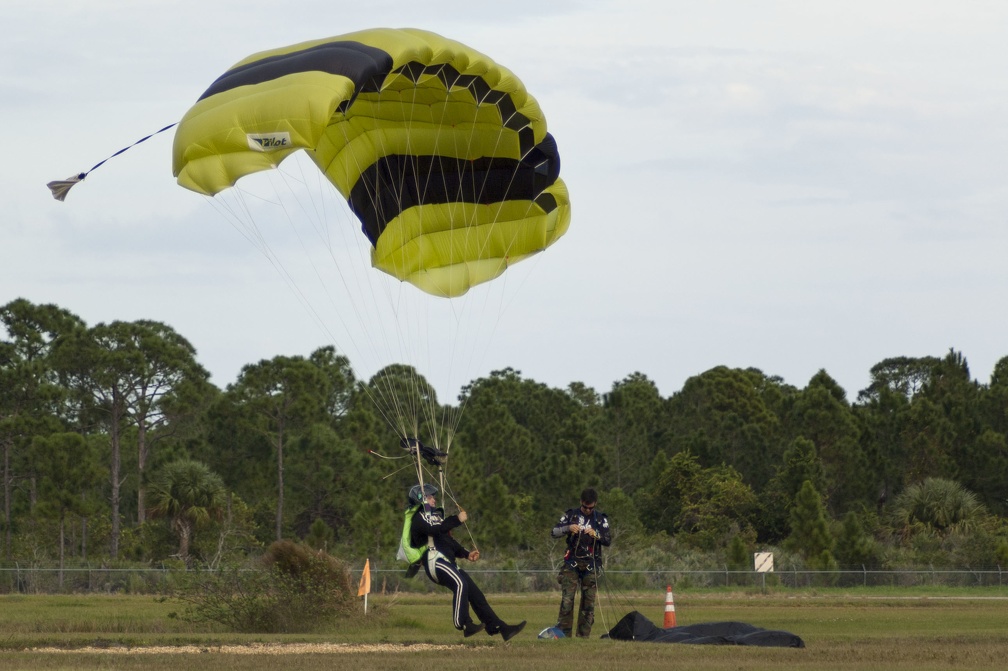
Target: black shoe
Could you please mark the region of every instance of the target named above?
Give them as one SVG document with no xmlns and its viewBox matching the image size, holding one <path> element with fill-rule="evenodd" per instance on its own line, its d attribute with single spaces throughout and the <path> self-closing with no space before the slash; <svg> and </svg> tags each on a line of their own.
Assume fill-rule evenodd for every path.
<svg viewBox="0 0 1008 671">
<path fill-rule="evenodd" d="M 522 631 L 526 624 L 526 620 L 514 625 L 509 625 L 505 624 L 500 627 L 500 633 L 504 641 L 508 641 Z"/>
<path fill-rule="evenodd" d="M 476 634 L 484 629 L 484 624 L 471 621 L 465 625 L 463 631 L 466 638 Z"/>
</svg>

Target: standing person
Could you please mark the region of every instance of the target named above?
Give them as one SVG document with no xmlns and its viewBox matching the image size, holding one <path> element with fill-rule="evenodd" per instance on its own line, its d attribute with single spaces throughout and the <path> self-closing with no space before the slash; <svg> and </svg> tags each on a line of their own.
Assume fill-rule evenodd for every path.
<svg viewBox="0 0 1008 671">
<path fill-rule="evenodd" d="M 609 522 L 607 516 L 596 508 L 598 500 L 597 492 L 592 488 L 585 488 L 580 495 L 580 507 L 567 510 L 553 528 L 550 535 L 554 538 L 566 537 L 567 549 L 558 578 L 562 591 L 557 627 L 568 637 L 572 635 L 574 602 L 577 590 L 581 588 L 581 596 L 577 632 L 578 637 L 589 637 L 594 620 L 594 612 L 597 589 L 597 575 L 602 564 L 601 547 L 610 546 L 611 538 Z"/>
<path fill-rule="evenodd" d="M 451 534 L 451 530 L 467 521 L 467 514 L 463 509 L 456 515 L 445 517 L 443 508 L 436 507 L 437 488 L 433 484 L 413 485 L 409 492 L 409 503 L 413 512 L 408 534 L 408 548 L 403 548 L 404 554 L 423 564 L 426 574 L 431 581 L 452 590 L 453 596 L 453 623 L 455 628 L 464 632 L 466 638 L 484 630 L 491 635 L 500 634 L 504 641 L 510 640 L 524 628 L 526 621 L 510 625 L 501 620 L 488 603 L 482 591 L 465 571 L 457 566 L 456 559 L 461 557 L 473 562 L 479 559 L 479 550 L 466 550 Z M 480 621 L 473 622 L 470 614 L 470 605 Z"/>
</svg>

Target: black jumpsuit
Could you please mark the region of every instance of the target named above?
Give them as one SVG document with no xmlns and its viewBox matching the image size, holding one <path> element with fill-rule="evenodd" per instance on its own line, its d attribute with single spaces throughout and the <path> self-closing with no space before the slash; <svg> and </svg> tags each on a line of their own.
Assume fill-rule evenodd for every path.
<svg viewBox="0 0 1008 671">
<path fill-rule="evenodd" d="M 504 623 L 489 605 L 483 593 L 468 574 L 456 565 L 455 558 L 468 557 L 469 553 L 451 534 L 451 530 L 462 524 L 455 514 L 445 519 L 443 509 L 437 508 L 428 511 L 420 510 L 413 517 L 410 532 L 410 541 L 415 548 L 428 546 L 428 537 L 432 538 L 437 557 L 433 564 L 428 561 L 430 550 L 424 552 L 421 561 L 430 580 L 451 590 L 453 594 L 453 623 L 455 628 L 461 630 L 472 620 L 469 612 L 470 606 L 490 634 L 496 634 Z"/>
</svg>

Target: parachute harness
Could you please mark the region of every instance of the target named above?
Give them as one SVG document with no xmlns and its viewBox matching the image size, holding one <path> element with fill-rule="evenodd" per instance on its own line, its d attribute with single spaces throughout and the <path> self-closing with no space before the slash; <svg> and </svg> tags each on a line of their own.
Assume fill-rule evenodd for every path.
<svg viewBox="0 0 1008 671">
<path fill-rule="evenodd" d="M 428 512 L 425 502 L 428 487 L 425 483 L 425 479 L 429 481 L 433 479 L 427 471 L 428 466 L 435 467 L 437 471 L 436 479 L 439 485 L 439 491 L 459 509 L 461 509 L 447 482 L 444 469 L 448 455 L 447 450 L 443 450 L 423 444 L 418 438 L 409 437 L 400 439 L 400 446 L 412 459 L 416 472 L 418 485 L 413 486 L 421 500 L 418 504 L 411 499 L 411 506 L 404 512 L 404 524 L 397 559 L 407 561 L 413 567 L 422 556 L 423 548 L 412 547 L 410 529 L 414 514 L 424 514 Z M 428 553 L 428 567 L 433 576 L 435 560 L 443 555 L 435 548 L 433 538 L 428 536 L 426 549 Z M 474 551 L 478 549 L 467 522 L 463 522 Z M 372 450 L 370 454 L 383 459 L 396 459 L 378 453 Z M 399 470 L 384 477 L 389 477 Z M 411 576 L 412 572 L 408 571 L 407 575 Z"/>
<path fill-rule="evenodd" d="M 451 490 L 446 477 L 445 471 L 448 455 L 448 451 L 425 445 L 418 438 L 403 438 L 399 445 L 415 458 L 418 481 L 422 489 L 424 478 L 424 463 L 437 468 L 437 479 L 440 490 L 446 499 L 451 501 L 458 510 L 462 509 Z M 441 554 L 434 549 L 433 538 L 428 537 L 429 561 L 431 569 L 433 569 L 433 561 Z M 474 551 L 478 549 L 467 522 L 463 522 Z"/>
</svg>

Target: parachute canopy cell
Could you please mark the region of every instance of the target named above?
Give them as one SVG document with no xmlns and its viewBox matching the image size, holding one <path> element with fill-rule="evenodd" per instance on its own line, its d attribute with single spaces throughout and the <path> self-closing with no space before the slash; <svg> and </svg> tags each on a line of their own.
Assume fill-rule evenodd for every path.
<svg viewBox="0 0 1008 671">
<path fill-rule="evenodd" d="M 539 105 L 514 74 L 466 45 L 417 29 L 374 29 L 258 53 L 240 61 L 214 82 L 180 121 L 173 144 L 173 171 L 181 186 L 212 196 L 249 174 L 274 168 L 294 151 L 305 150 L 350 205 L 370 243 L 373 266 L 434 295 L 453 297 L 500 275 L 507 266 L 547 248 L 566 232 L 570 218 L 569 195 L 559 175 L 560 157 Z"/>
</svg>

